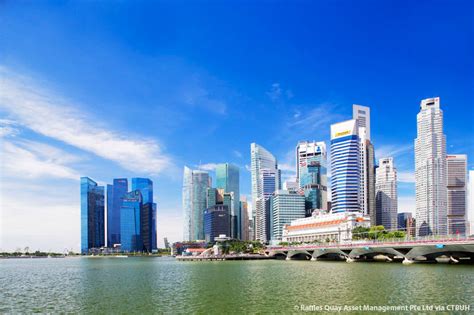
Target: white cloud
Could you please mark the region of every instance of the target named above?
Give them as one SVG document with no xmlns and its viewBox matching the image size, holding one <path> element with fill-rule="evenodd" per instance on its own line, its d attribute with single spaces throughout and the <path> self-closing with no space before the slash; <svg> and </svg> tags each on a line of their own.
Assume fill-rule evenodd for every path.
<svg viewBox="0 0 474 315">
<path fill-rule="evenodd" d="M 402 197 L 398 197 L 398 212 L 411 212 L 414 216 L 416 207 L 415 202 L 415 196 L 406 196 Z"/>
<path fill-rule="evenodd" d="M 8 141 L 4 141 L 2 144 L 1 172 L 2 176 L 13 178 L 31 178 L 52 177 L 79 180 L 80 174 L 66 164 L 76 160 L 77 158 L 65 152 L 47 145 L 34 142 L 21 142 L 21 146 Z"/>
<path fill-rule="evenodd" d="M 328 103 L 323 103 L 316 106 L 311 110 L 307 112 L 302 112 L 298 110 L 293 114 L 291 120 L 286 124 L 294 133 L 294 128 L 301 128 L 305 131 L 304 134 L 308 134 L 310 131 L 313 135 L 315 131 L 324 131 L 324 135 L 325 134 L 329 135 L 329 128 L 331 124 L 335 122 L 343 119 L 343 116 L 337 113 L 335 109 L 335 105 Z"/>
<path fill-rule="evenodd" d="M 8 137 L 8 136 L 12 137 L 17 135 L 18 133 L 19 135 L 19 129 L 15 127 L 16 123 L 17 122 L 7 119 L 0 119 L 0 137 Z"/>
<path fill-rule="evenodd" d="M 197 167 L 201 170 L 209 171 L 213 171 L 215 170 L 217 165 L 219 164 L 216 163 L 208 163 L 200 165 Z"/>
<path fill-rule="evenodd" d="M 282 90 L 279 83 L 273 83 L 271 87 L 270 91 L 267 92 L 267 94 L 272 101 L 276 101 L 281 97 L 282 91 Z"/>
<path fill-rule="evenodd" d="M 397 178 L 398 182 L 411 183 L 415 183 L 415 176 L 413 172 L 405 171 L 400 171 L 398 172 L 397 173 Z"/>
<path fill-rule="evenodd" d="M 295 165 L 288 163 L 279 163 L 278 166 L 279 169 L 283 172 L 293 173 L 296 174 L 296 170 Z"/>
<path fill-rule="evenodd" d="M 375 147 L 375 156 L 377 160 L 381 158 L 387 157 L 391 157 L 395 158 L 408 153 L 413 150 L 414 145 L 412 144 L 409 144 L 405 145 L 384 145 L 377 147 Z M 394 162 L 397 163 L 396 159 Z"/>
<path fill-rule="evenodd" d="M 111 131 L 99 126 L 96 120 L 79 111 L 78 106 L 54 93 L 41 87 L 30 79 L 16 74 L 3 67 L 0 67 L 0 108 L 8 112 L 10 116 L 17 120 L 24 126 L 42 135 L 53 138 L 117 163 L 124 168 L 133 171 L 147 173 L 151 175 L 165 171 L 172 166 L 169 157 L 163 153 L 160 145 L 156 140 L 134 137 L 115 131 Z"/>
<path fill-rule="evenodd" d="M 237 150 L 233 150 L 233 154 L 238 158 L 242 158 L 242 156 L 243 156 L 241 152 Z"/>
</svg>

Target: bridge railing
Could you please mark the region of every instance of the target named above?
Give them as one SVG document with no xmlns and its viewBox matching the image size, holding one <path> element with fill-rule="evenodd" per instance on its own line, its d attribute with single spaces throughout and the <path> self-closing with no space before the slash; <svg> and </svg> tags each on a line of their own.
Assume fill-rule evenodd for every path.
<svg viewBox="0 0 474 315">
<path fill-rule="evenodd" d="M 304 243 L 299 245 L 277 246 L 268 246 L 266 250 L 283 250 L 281 249 L 290 250 L 294 249 L 297 250 L 301 249 L 324 248 L 353 247 L 390 245 L 395 246 L 417 244 L 442 243 L 474 241 L 474 236 L 448 235 L 429 235 L 431 236 L 417 237 L 413 237 L 401 239 L 386 239 L 382 240 L 374 239 L 354 240 L 339 242 L 315 243 Z"/>
</svg>

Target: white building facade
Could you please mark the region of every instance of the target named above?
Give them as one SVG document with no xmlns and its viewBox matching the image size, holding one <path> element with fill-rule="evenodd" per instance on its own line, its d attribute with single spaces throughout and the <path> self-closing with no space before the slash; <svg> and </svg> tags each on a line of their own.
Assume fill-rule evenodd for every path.
<svg viewBox="0 0 474 315">
<path fill-rule="evenodd" d="M 417 236 L 434 235 L 445 235 L 447 232 L 447 202 L 446 173 L 446 138 L 443 132 L 443 113 L 440 107 L 440 100 L 439 97 L 421 100 L 420 111 L 417 115 L 417 137 L 415 140 L 415 177 L 416 199 L 416 228 Z"/>
<path fill-rule="evenodd" d="M 346 212 L 342 213 L 324 213 L 316 214 L 311 217 L 304 218 L 292 221 L 290 225 L 284 226 L 283 230 L 282 241 L 287 242 L 312 242 L 316 241 L 323 242 L 339 242 L 343 243 L 352 241 L 352 230 L 359 226 L 366 227 L 370 227 L 370 218 L 359 212 L 353 213 Z"/>
<path fill-rule="evenodd" d="M 255 143 L 251 143 L 251 170 L 252 192 L 252 208 L 254 220 L 254 236 L 256 240 L 265 241 L 267 240 L 267 234 L 268 230 L 267 219 L 265 208 L 265 200 L 261 176 L 261 170 L 265 169 L 269 171 L 273 171 L 277 174 L 275 190 L 279 190 L 281 181 L 276 158 L 267 150 L 261 146 Z"/>
<path fill-rule="evenodd" d="M 392 157 L 379 159 L 379 165 L 376 171 L 376 225 L 383 225 L 388 230 L 394 230 L 398 228 L 397 219 L 398 206 L 397 189 L 397 172 L 394 166 L 393 159 Z"/>
</svg>

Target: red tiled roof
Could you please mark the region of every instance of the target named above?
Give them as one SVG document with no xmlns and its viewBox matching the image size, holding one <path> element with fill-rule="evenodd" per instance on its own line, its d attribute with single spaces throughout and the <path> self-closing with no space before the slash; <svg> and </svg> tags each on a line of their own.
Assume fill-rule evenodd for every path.
<svg viewBox="0 0 474 315">
<path fill-rule="evenodd" d="M 327 226 L 337 225 L 344 222 L 345 221 L 344 219 L 340 219 L 338 220 L 325 221 L 321 222 L 313 223 L 299 225 L 293 226 L 287 226 L 287 228 L 289 231 L 293 230 L 308 229 L 320 227 Z"/>
</svg>

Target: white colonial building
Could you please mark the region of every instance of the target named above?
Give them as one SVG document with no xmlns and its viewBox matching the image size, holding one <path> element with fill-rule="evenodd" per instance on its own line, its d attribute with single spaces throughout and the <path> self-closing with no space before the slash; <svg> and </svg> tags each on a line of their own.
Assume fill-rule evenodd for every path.
<svg viewBox="0 0 474 315">
<path fill-rule="evenodd" d="M 287 242 L 308 242 L 319 241 L 324 242 L 328 240 L 332 242 L 347 242 L 352 240 L 352 230 L 356 227 L 361 226 L 366 227 L 370 227 L 370 216 L 365 216 L 359 212 L 325 213 L 317 213 L 315 212 L 313 216 L 292 221 L 290 225 L 285 225 L 283 228 L 283 234 L 282 241 Z"/>
</svg>

